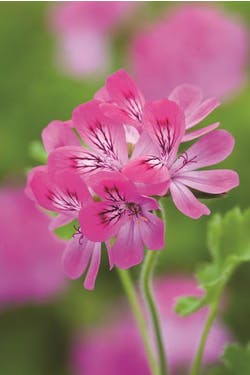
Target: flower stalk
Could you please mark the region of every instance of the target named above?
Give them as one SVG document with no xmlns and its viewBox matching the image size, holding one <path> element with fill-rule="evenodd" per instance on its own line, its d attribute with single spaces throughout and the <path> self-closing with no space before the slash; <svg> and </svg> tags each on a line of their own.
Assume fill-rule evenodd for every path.
<svg viewBox="0 0 250 375">
<path fill-rule="evenodd" d="M 154 334 L 157 351 L 159 367 L 158 375 L 167 375 L 166 353 L 165 350 L 162 337 L 160 323 L 156 305 L 154 300 L 152 288 L 152 278 L 153 272 L 156 262 L 159 253 L 155 251 L 147 252 L 141 271 L 141 287 L 147 306 L 149 312 Z"/>
<path fill-rule="evenodd" d="M 152 375 L 158 375 L 158 368 L 157 363 L 151 349 L 151 346 L 149 341 L 147 325 L 142 311 L 141 306 L 138 300 L 138 296 L 132 281 L 130 274 L 128 270 L 123 270 L 116 268 L 122 285 L 127 297 L 130 304 L 131 309 L 137 324 L 144 346 L 149 365 Z"/>
<path fill-rule="evenodd" d="M 200 373 L 202 362 L 204 352 L 208 336 L 213 325 L 213 324 L 218 312 L 220 298 L 221 292 L 219 292 L 217 298 L 214 300 L 210 306 L 210 310 L 202 332 L 200 340 L 198 349 L 195 356 L 190 372 L 190 375 L 200 375 Z"/>
</svg>

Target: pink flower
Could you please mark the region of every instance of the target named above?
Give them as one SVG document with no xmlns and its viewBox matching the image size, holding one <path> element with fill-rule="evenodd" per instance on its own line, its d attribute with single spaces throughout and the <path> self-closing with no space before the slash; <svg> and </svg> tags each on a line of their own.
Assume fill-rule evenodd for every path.
<svg viewBox="0 0 250 375">
<path fill-rule="evenodd" d="M 183 5 L 175 10 L 157 24 L 138 34 L 133 41 L 131 51 L 132 63 L 137 81 L 148 99 L 159 99 L 167 95 L 178 85 L 185 83 L 196 85 L 200 87 L 205 95 L 220 97 L 234 93 L 244 82 L 246 71 L 248 47 L 248 38 L 246 29 L 240 21 L 231 17 L 215 6 L 193 5 Z"/>
<path fill-rule="evenodd" d="M 234 144 L 234 140 L 232 136 L 224 130 L 215 130 L 206 135 L 201 138 L 184 152 L 177 156 L 179 146 L 185 131 L 185 124 L 183 115 L 178 106 L 173 102 L 166 99 L 146 104 L 144 111 L 144 125 L 147 132 L 143 133 L 135 147 L 132 159 L 123 169 L 123 173 L 129 178 L 135 182 L 141 184 L 140 191 L 146 194 L 151 194 L 165 195 L 169 188 L 175 205 L 182 213 L 193 218 L 198 218 L 202 215 L 208 215 L 210 212 L 206 206 L 198 201 L 189 188 L 212 194 L 221 194 L 230 190 L 239 184 L 238 176 L 236 172 L 229 170 L 219 170 L 199 171 L 200 168 L 213 165 L 225 159 L 232 151 Z M 155 182 L 150 184 L 150 180 Z"/>
<path fill-rule="evenodd" d="M 21 303 L 33 301 L 40 302 L 58 293 L 66 285 L 60 263 L 61 252 L 65 246 L 65 242 L 58 239 L 48 229 L 49 219 L 37 210 L 33 202 L 26 198 L 21 188 L 2 188 L 0 191 L 0 203 L 1 207 L 0 224 L 0 305 L 15 303 Z"/>
<path fill-rule="evenodd" d="M 127 143 L 135 144 L 138 140 L 144 128 L 144 122 L 143 115 L 146 102 L 144 97 L 137 85 L 125 70 L 121 69 L 113 74 L 106 80 L 106 84 L 95 94 L 95 98 L 99 101 L 106 103 L 101 106 L 105 114 L 109 117 L 116 120 L 119 124 L 124 123 Z M 215 98 L 210 98 L 203 101 L 202 91 L 197 87 L 190 85 L 180 85 L 173 90 L 169 97 L 169 99 L 175 102 L 185 112 L 185 127 L 187 131 L 199 123 L 211 113 L 221 103 Z M 190 132 L 183 136 L 182 142 L 192 140 L 213 130 L 220 124 L 216 123 L 195 131 Z"/>
<path fill-rule="evenodd" d="M 149 211 L 160 209 L 157 203 L 154 199 L 139 195 L 134 185 L 119 173 L 100 173 L 97 178 L 93 178 L 91 186 L 94 191 L 102 200 L 98 202 L 91 202 L 82 208 L 79 219 L 82 230 L 85 236 L 92 241 L 106 241 L 116 237 L 115 242 L 111 250 L 112 262 L 120 268 L 128 268 L 141 262 L 144 254 L 144 243 L 150 250 L 158 250 L 164 248 L 164 226 L 162 221 L 156 216 Z"/>
<path fill-rule="evenodd" d="M 192 131 L 190 132 L 188 131 L 198 124 L 210 114 L 214 109 L 220 105 L 220 102 L 215 98 L 210 98 L 203 101 L 203 96 L 201 91 L 198 87 L 190 85 L 180 85 L 173 90 L 173 92 L 169 95 L 169 99 L 173 101 L 184 111 L 185 119 L 185 126 L 186 132 L 182 139 L 182 142 L 186 142 L 197 138 L 210 132 L 219 126 L 219 122 L 209 125 L 198 130 Z"/>
<path fill-rule="evenodd" d="M 67 145 L 78 146 L 80 145 L 80 142 L 76 135 L 72 130 L 72 121 L 62 121 L 54 120 L 45 127 L 42 132 L 42 139 L 45 151 L 49 154 L 51 152 L 56 149 Z"/>
<path fill-rule="evenodd" d="M 71 360 L 71 364 L 76 375 L 84 375 L 82 374 L 95 375 L 99 374 L 106 375 L 128 375 L 150 375 L 142 344 L 134 322 L 128 315 L 127 311 L 126 311 L 114 322 L 114 318 L 111 325 L 102 328 L 96 329 L 84 336 L 80 336 L 76 339 L 72 348 Z M 207 307 L 188 317 L 183 318 L 176 315 L 174 309 L 176 298 L 187 295 L 201 295 L 194 280 L 187 276 L 173 276 L 166 279 L 159 279 L 155 285 L 156 298 L 158 302 L 158 307 L 162 324 L 162 331 L 166 349 L 168 363 L 170 366 L 171 374 L 176 374 L 180 371 L 189 367 L 196 351 L 203 326 L 205 320 L 207 315 Z M 204 357 L 204 362 L 208 364 L 216 362 L 221 354 L 226 343 L 230 341 L 230 334 L 218 319 L 210 332 L 205 350 Z"/>
<path fill-rule="evenodd" d="M 92 198 L 85 184 L 78 175 L 70 173 L 61 172 L 50 176 L 46 168 L 37 167 L 32 171 L 28 180 L 28 194 L 32 193 L 31 197 L 42 207 L 47 210 L 58 213 L 58 216 L 51 221 L 50 228 L 53 229 L 71 222 L 75 219 L 78 219 L 79 213 L 82 207 Z M 65 273 L 72 279 L 78 278 L 87 270 L 84 286 L 87 289 L 93 289 L 99 268 L 101 259 L 101 242 L 93 242 L 83 236 L 80 226 L 76 231 L 71 240 L 68 241 L 62 260 Z"/>
<path fill-rule="evenodd" d="M 133 9 L 135 5 L 129 2 L 120 2 L 116 1 L 112 2 L 76 2 L 72 1 L 54 5 L 51 14 L 51 18 L 52 30 L 56 36 L 57 40 L 57 61 L 59 66 L 70 75 L 77 78 L 92 74 L 103 74 L 109 67 L 111 63 L 111 41 L 112 35 L 120 26 L 129 15 Z"/>
<path fill-rule="evenodd" d="M 142 120 L 143 109 L 145 104 L 145 100 L 142 94 L 136 84 L 124 69 L 120 69 L 107 78 L 105 86 L 100 89 L 95 95 L 95 99 L 108 104 L 102 106 L 105 110 L 105 112 L 109 117 L 114 118 L 119 122 L 125 125 L 125 130 L 127 134 L 127 141 L 135 144 L 138 139 L 139 134 L 142 130 L 143 125 Z M 134 128 L 134 132 L 131 134 L 131 127 Z M 132 135 L 132 138 L 128 136 Z"/>
<path fill-rule="evenodd" d="M 72 143 L 67 146 L 57 148 L 49 155 L 48 164 L 49 170 L 53 173 L 59 170 L 79 174 L 86 180 L 93 174 L 100 171 L 119 171 L 126 163 L 128 159 L 128 152 L 123 125 L 118 126 L 117 123 L 106 117 L 100 107 L 100 102 L 93 100 L 81 105 L 74 110 L 72 118 L 73 124 L 88 147 L 76 146 L 72 145 Z"/>
</svg>

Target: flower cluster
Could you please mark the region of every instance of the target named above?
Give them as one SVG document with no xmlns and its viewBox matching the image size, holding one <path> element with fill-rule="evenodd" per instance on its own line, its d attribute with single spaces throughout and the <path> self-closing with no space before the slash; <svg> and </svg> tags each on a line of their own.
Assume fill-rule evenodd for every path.
<svg viewBox="0 0 250 375">
<path fill-rule="evenodd" d="M 231 153 L 234 145 L 234 138 L 226 130 L 215 130 L 220 123 L 215 123 L 197 130 L 192 129 L 218 106 L 219 102 L 213 98 L 203 100 L 200 90 L 194 86 L 183 85 L 176 88 L 169 97 L 158 101 L 147 102 L 133 80 L 123 69 L 109 76 L 104 87 L 97 92 L 94 99 L 77 107 L 73 112 L 71 120 L 66 122 L 53 121 L 43 130 L 42 139 L 48 155 L 47 165 L 34 168 L 30 173 L 28 179 L 27 192 L 29 196 L 45 209 L 59 214 L 51 222 L 52 229 L 77 220 L 79 224 L 73 237 L 68 243 L 63 258 L 65 272 L 72 278 L 77 278 L 88 268 L 84 286 L 89 289 L 93 289 L 101 258 L 101 244 L 106 243 L 110 264 L 125 269 L 140 263 L 143 258 L 144 246 L 151 250 L 161 250 L 164 246 L 164 222 L 154 213 L 160 209 L 157 197 L 163 197 L 170 193 L 177 208 L 186 215 L 196 219 L 210 213 L 209 209 L 197 199 L 192 189 L 211 194 L 223 194 L 238 185 L 238 174 L 230 170 L 199 170 L 202 168 L 221 162 Z M 183 152 L 179 153 L 180 144 L 195 139 L 199 139 Z"/>
</svg>

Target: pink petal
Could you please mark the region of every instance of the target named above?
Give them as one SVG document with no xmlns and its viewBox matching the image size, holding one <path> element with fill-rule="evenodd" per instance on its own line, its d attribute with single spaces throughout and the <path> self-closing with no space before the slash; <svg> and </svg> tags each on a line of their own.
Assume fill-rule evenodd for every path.
<svg viewBox="0 0 250 375">
<path fill-rule="evenodd" d="M 116 241 L 112 248 L 113 255 L 114 259 L 114 262 L 116 266 L 123 269 L 127 269 L 138 264 L 143 260 L 144 252 L 142 240 L 140 233 L 139 226 L 137 223 L 132 220 L 122 226 L 117 235 Z"/>
<path fill-rule="evenodd" d="M 180 211 L 185 215 L 190 217 L 194 219 L 198 219 L 199 218 L 203 215 L 208 215 L 210 214 L 210 210 L 203 204 L 196 199 L 196 198 L 188 188 L 184 185 L 183 184 L 176 181 L 173 181 L 170 185 L 170 191 L 174 202 L 179 211 Z"/>
<path fill-rule="evenodd" d="M 47 166 L 43 165 L 32 168 L 30 171 L 29 170 L 27 177 L 27 181 L 25 189 L 25 193 L 30 200 L 36 201 L 36 198 L 34 194 L 32 189 L 31 188 L 30 184 L 33 178 L 33 177 L 37 172 L 42 171 L 46 172 L 47 170 Z"/>
<path fill-rule="evenodd" d="M 148 249 L 153 250 L 161 250 L 164 246 L 164 224 L 162 220 L 155 215 L 148 212 L 145 216 L 145 220 L 141 220 L 139 224 L 140 229 L 141 237 L 143 240 Z"/>
<path fill-rule="evenodd" d="M 147 131 L 152 139 L 158 147 L 162 155 L 168 159 L 168 163 L 171 164 L 175 157 L 180 143 L 185 131 L 185 124 L 184 113 L 176 103 L 167 99 L 163 99 L 163 100 L 151 102 L 146 104 L 144 108 L 144 112 L 143 119 Z"/>
<path fill-rule="evenodd" d="M 101 88 L 95 93 L 94 98 L 95 99 L 102 102 L 108 102 L 110 101 L 110 97 L 107 90 L 105 86 Z"/>
<path fill-rule="evenodd" d="M 173 101 L 179 105 L 184 112 L 185 113 L 185 117 L 188 117 L 197 107 L 201 102 L 202 98 L 202 94 L 201 89 L 197 87 L 192 85 L 185 84 L 176 87 L 169 96 L 169 99 Z"/>
<path fill-rule="evenodd" d="M 57 149 L 50 154 L 48 160 L 48 168 L 50 173 L 54 174 L 59 171 L 71 172 L 72 173 L 80 174 L 84 179 L 100 170 L 112 170 L 116 167 L 110 163 L 106 163 L 105 157 L 103 157 L 92 151 L 88 151 L 82 147 L 72 146 L 66 146 Z M 118 162 L 117 167 L 120 166 Z"/>
<path fill-rule="evenodd" d="M 152 158 L 152 160 L 146 160 L 142 158 L 140 159 L 132 160 L 126 165 L 122 172 L 125 175 L 134 182 L 139 184 L 139 189 L 141 193 L 141 188 L 143 188 L 144 194 L 155 195 L 164 195 L 168 189 L 170 177 L 168 169 L 163 165 L 162 165 L 160 160 L 156 158 Z"/>
<path fill-rule="evenodd" d="M 202 137 L 177 159 L 171 169 L 171 175 L 177 175 L 184 172 L 198 169 L 202 167 L 213 165 L 222 161 L 232 152 L 234 145 L 234 139 L 231 134 L 224 130 L 215 130 L 210 133 Z"/>
<path fill-rule="evenodd" d="M 212 131 L 218 127 L 220 123 L 218 122 L 215 123 L 200 129 L 186 133 L 182 139 L 182 142 L 186 142 L 192 140 L 193 140 L 202 136 Z"/>
<path fill-rule="evenodd" d="M 105 200 L 110 201 L 115 201 L 120 202 L 125 200 L 129 201 L 130 200 L 134 200 L 138 195 L 135 185 L 127 178 L 122 174 L 118 172 L 100 172 L 88 180 L 89 185 L 98 196 Z"/>
<path fill-rule="evenodd" d="M 59 147 L 70 145 L 73 145 L 80 146 L 80 142 L 75 134 L 69 125 L 68 122 L 56 121 L 52 121 L 43 129 L 42 134 L 42 139 L 46 152 L 49 153 L 55 149 Z"/>
<path fill-rule="evenodd" d="M 99 242 L 106 241 L 114 237 L 123 223 L 123 218 L 119 218 L 118 214 L 114 207 L 112 203 L 102 202 L 96 202 L 85 205 L 80 212 L 79 216 L 79 220 L 82 231 L 85 236 L 91 241 L 95 242 Z"/>
<path fill-rule="evenodd" d="M 201 105 L 186 118 L 186 128 L 188 129 L 194 126 L 200 122 L 205 118 L 216 108 L 220 105 L 220 101 L 218 99 L 214 98 L 210 98 L 210 99 L 205 100 Z"/>
<path fill-rule="evenodd" d="M 62 261 L 65 273 L 68 277 L 72 279 L 76 279 L 80 277 L 85 271 L 87 267 L 91 257 L 93 251 L 94 243 L 92 243 L 86 239 L 79 240 L 79 236 L 75 236 L 69 241 L 65 250 L 63 254 Z"/>
<path fill-rule="evenodd" d="M 80 209 L 82 204 L 87 202 L 91 196 L 85 184 L 78 175 L 64 172 L 58 173 L 52 177 L 45 171 L 39 171 L 39 170 L 34 173 L 30 182 L 30 187 L 39 205 L 46 209 L 57 212 L 60 212 L 67 215 L 73 216 L 73 214 L 77 215 Z"/>
<path fill-rule="evenodd" d="M 105 116 L 104 112 L 101 108 L 100 103 L 96 100 L 90 101 L 77 107 L 73 112 L 72 120 L 76 128 L 86 143 L 90 145 L 98 154 L 105 155 L 106 159 L 114 160 L 116 162 L 126 163 L 128 158 L 126 141 L 124 128 L 122 124 L 118 124 Z"/>
<path fill-rule="evenodd" d="M 206 171 L 192 171 L 183 173 L 179 178 L 178 176 L 178 181 L 192 188 L 196 189 L 200 191 L 209 193 L 214 194 L 219 194 L 224 193 L 230 190 L 239 185 L 239 178 L 237 173 L 231 170 L 210 170 Z"/>
<path fill-rule="evenodd" d="M 89 268 L 86 275 L 84 283 L 84 287 L 88 290 L 93 290 L 95 286 L 95 283 L 97 275 L 99 270 L 101 259 L 101 243 L 95 243 L 90 262 Z"/>
<path fill-rule="evenodd" d="M 106 88 L 110 97 L 110 101 L 117 105 L 117 117 L 121 116 L 121 119 L 127 120 L 127 124 L 139 126 L 141 122 L 142 118 L 142 112 L 145 101 L 140 91 L 132 79 L 125 70 L 121 69 L 109 77 L 106 82 Z"/>
</svg>

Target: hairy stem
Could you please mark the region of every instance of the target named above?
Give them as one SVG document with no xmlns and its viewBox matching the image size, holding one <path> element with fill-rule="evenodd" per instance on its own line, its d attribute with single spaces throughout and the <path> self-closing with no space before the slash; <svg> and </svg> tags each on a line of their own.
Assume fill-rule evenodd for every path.
<svg viewBox="0 0 250 375">
<path fill-rule="evenodd" d="M 117 271 L 125 292 L 127 296 L 129 302 L 141 336 L 143 342 L 151 372 L 152 375 L 158 375 L 158 367 L 156 361 L 152 352 L 150 343 L 148 335 L 148 328 L 138 298 L 132 279 L 128 270 L 122 270 L 117 268 Z"/>
<path fill-rule="evenodd" d="M 166 354 L 162 338 L 160 323 L 159 319 L 156 305 L 154 299 L 152 289 L 152 277 L 155 264 L 157 258 L 160 252 L 154 251 L 148 251 L 142 266 L 141 275 L 141 286 L 144 297 L 147 305 L 151 320 L 154 334 L 158 357 L 159 367 L 159 375 L 167 375 Z"/>
</svg>

